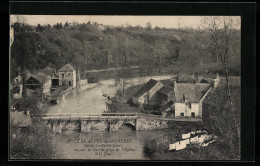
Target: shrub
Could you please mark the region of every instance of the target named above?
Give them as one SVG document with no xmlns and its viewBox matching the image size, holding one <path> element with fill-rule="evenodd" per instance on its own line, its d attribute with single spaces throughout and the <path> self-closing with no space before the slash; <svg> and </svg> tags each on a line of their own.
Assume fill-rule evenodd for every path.
<svg viewBox="0 0 260 166">
<path fill-rule="evenodd" d="M 33 125 L 29 128 L 26 130 L 19 131 L 17 130 L 17 126 L 14 126 L 11 122 L 10 127 L 10 158 L 13 159 L 51 159 L 60 158 L 61 154 L 61 150 L 54 146 L 53 142 L 54 136 L 50 130 L 46 127 L 44 122 L 43 122 L 38 119 L 34 119 L 33 121 Z"/>
</svg>

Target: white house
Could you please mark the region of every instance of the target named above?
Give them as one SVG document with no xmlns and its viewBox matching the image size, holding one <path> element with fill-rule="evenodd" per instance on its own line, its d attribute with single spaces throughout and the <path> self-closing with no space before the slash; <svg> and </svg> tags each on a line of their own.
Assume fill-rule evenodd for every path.
<svg viewBox="0 0 260 166">
<path fill-rule="evenodd" d="M 174 87 L 175 97 L 175 101 L 174 105 L 175 109 L 175 117 L 202 117 L 202 103 L 208 92 L 210 91 L 211 87 L 209 83 L 198 83 L 194 84 L 186 83 L 176 83 Z"/>
<path fill-rule="evenodd" d="M 76 70 L 72 65 L 68 64 L 64 65 L 59 71 L 59 85 L 63 85 L 66 86 L 64 85 L 72 86 L 74 89 L 76 86 Z"/>
</svg>

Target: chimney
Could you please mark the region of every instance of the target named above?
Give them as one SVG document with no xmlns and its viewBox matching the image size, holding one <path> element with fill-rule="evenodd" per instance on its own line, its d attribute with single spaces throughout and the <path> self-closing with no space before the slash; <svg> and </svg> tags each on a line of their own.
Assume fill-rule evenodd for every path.
<svg viewBox="0 0 260 166">
<path fill-rule="evenodd" d="M 212 79 L 212 84 L 213 88 L 216 88 L 220 81 L 219 76 L 218 72 L 217 74 L 216 72 L 216 78 L 214 79 Z"/>
<path fill-rule="evenodd" d="M 195 78 L 194 71 L 192 74 L 193 83 L 196 83 L 197 81 Z"/>
<path fill-rule="evenodd" d="M 220 80 L 219 79 L 219 75 L 220 74 L 216 73 L 216 79 Z"/>
<path fill-rule="evenodd" d="M 175 87 L 177 81 L 175 80 L 177 79 L 173 79 L 173 87 Z"/>
</svg>

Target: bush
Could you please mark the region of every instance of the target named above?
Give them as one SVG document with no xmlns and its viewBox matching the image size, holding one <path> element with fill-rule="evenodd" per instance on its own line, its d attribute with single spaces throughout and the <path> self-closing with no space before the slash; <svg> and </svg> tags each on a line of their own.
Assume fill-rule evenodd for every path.
<svg viewBox="0 0 260 166">
<path fill-rule="evenodd" d="M 156 140 L 155 139 L 153 140 L 148 140 L 150 141 L 147 140 L 144 145 L 143 150 L 145 157 L 152 158 L 153 155 L 156 151 L 156 145 L 155 147 L 156 143 Z"/>
<path fill-rule="evenodd" d="M 26 130 L 18 131 L 16 126 L 12 124 L 10 124 L 10 158 L 13 159 L 53 159 L 60 158 L 61 154 L 61 150 L 54 146 L 52 142 L 54 138 L 54 136 L 50 130 L 45 126 L 45 123 L 39 120 L 34 119 L 33 121 L 33 125 L 31 127 Z"/>
</svg>

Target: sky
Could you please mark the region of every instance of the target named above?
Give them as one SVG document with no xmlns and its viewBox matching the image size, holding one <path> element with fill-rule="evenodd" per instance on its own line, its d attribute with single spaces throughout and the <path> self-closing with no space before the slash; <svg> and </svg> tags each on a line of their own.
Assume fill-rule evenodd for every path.
<svg viewBox="0 0 260 166">
<path fill-rule="evenodd" d="M 66 15 L 22 15 L 25 19 L 27 24 L 33 25 L 42 24 L 40 25 L 45 25 L 49 24 L 52 25 L 58 23 L 63 23 L 63 25 L 66 21 L 71 22 L 86 23 L 90 20 L 92 22 L 96 22 L 100 24 L 107 25 L 120 26 L 124 25 L 125 27 L 128 23 L 128 25 L 135 26 L 139 25 L 145 27 L 147 22 L 151 22 L 153 28 L 157 26 L 159 27 L 172 28 L 178 28 L 178 26 L 181 28 L 197 28 L 199 25 L 203 16 L 121 16 L 105 15 L 107 16 L 101 15 Z M 11 19 L 11 24 L 14 20 L 12 14 Z"/>
</svg>

